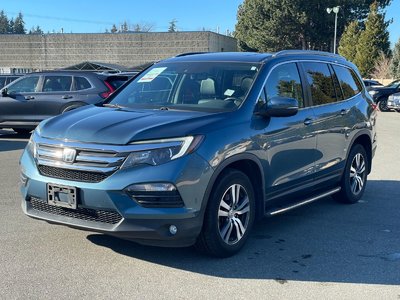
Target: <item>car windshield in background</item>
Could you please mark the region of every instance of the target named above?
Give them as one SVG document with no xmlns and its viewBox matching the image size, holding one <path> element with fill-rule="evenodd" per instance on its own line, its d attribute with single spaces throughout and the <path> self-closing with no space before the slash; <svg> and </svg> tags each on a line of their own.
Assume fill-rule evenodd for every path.
<svg viewBox="0 0 400 300">
<path fill-rule="evenodd" d="M 400 84 L 400 80 L 395 80 L 397 81 L 394 81 L 387 85 L 386 87 L 391 88 L 397 88 Z"/>
<path fill-rule="evenodd" d="M 114 97 L 109 104 L 119 106 L 134 108 L 163 109 L 186 110 L 213 111 L 229 111 L 236 110 L 245 99 L 248 92 L 260 68 L 259 64 L 223 62 L 179 62 L 171 63 L 157 64 L 139 76 Z"/>
</svg>

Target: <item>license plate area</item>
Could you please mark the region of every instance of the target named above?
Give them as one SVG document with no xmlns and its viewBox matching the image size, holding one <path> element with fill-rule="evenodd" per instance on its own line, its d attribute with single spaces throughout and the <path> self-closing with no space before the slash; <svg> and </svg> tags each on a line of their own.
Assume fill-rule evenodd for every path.
<svg viewBox="0 0 400 300">
<path fill-rule="evenodd" d="M 49 205 L 50 205 L 72 209 L 76 209 L 77 207 L 77 188 L 75 187 L 65 186 L 61 185 L 47 184 L 47 201 Z"/>
</svg>

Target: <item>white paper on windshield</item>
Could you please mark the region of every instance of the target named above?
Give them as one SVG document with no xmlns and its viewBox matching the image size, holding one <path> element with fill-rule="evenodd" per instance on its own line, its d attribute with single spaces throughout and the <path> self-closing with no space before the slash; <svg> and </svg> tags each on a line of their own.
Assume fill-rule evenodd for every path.
<svg viewBox="0 0 400 300">
<path fill-rule="evenodd" d="M 236 90 L 228 89 L 224 92 L 224 95 L 229 97 L 233 95 L 235 91 Z"/>
<path fill-rule="evenodd" d="M 155 68 L 151 70 L 142 77 L 138 82 L 141 83 L 146 82 L 150 82 L 152 81 L 164 71 L 168 67 L 161 67 L 159 68 Z"/>
</svg>

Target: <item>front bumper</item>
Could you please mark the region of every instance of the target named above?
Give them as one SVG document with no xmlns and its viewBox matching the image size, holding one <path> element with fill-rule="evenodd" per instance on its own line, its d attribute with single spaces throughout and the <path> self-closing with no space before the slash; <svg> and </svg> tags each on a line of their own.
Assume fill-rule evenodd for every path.
<svg viewBox="0 0 400 300">
<path fill-rule="evenodd" d="M 31 217 L 49 222 L 90 231 L 100 232 L 148 245 L 167 246 L 187 246 L 194 243 L 202 227 L 204 210 L 203 199 L 207 185 L 211 176 L 212 170 L 206 161 L 196 154 L 192 154 L 159 166 L 145 166 L 123 170 L 119 170 L 101 182 L 95 183 L 78 182 L 46 177 L 40 174 L 32 157 L 29 152 L 25 150 L 21 158 L 21 177 L 23 178 L 20 189 L 23 197 L 22 206 L 24 213 Z M 151 183 L 153 182 L 170 182 L 176 186 L 184 203 L 184 207 L 170 208 L 145 208 L 132 199 L 124 190 L 127 186 L 137 183 Z M 49 205 L 47 201 L 47 183 L 57 185 L 77 187 L 78 205 L 76 210 Z M 176 225 L 177 233 L 172 235 L 169 229 L 171 225 Z"/>
<path fill-rule="evenodd" d="M 387 103 L 387 107 L 390 109 L 400 110 L 400 99 L 392 100 L 394 99 L 388 99 Z"/>
</svg>

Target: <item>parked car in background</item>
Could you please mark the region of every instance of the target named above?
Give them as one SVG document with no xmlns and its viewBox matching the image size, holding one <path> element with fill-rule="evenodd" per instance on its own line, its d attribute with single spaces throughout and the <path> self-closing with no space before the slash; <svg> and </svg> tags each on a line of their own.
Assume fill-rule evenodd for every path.
<svg viewBox="0 0 400 300">
<path fill-rule="evenodd" d="M 0 89 L 17 79 L 24 75 L 21 74 L 0 74 Z"/>
<path fill-rule="evenodd" d="M 387 101 L 389 96 L 395 93 L 400 92 L 400 80 L 396 80 L 394 81 L 388 85 L 383 87 L 379 87 L 371 88 L 368 92 L 372 97 L 374 101 L 378 106 L 380 111 L 381 111 L 385 112 L 390 110 L 387 105 Z"/>
<path fill-rule="evenodd" d="M 44 72 L 30 73 L 9 84 L 2 89 L 0 95 L 0 128 L 10 128 L 19 133 L 28 133 L 38 125 L 41 120 L 90 104 L 101 102 L 113 92 L 125 81 L 129 79 L 129 76 L 102 75 L 91 72 L 69 71 L 50 71 Z"/>
<path fill-rule="evenodd" d="M 395 111 L 400 112 L 400 93 L 396 93 L 394 94 L 393 94 L 388 97 L 387 104 L 388 109 L 397 110 Z"/>
<path fill-rule="evenodd" d="M 367 91 L 368 91 L 372 88 L 379 87 L 384 87 L 384 85 L 379 82 L 375 80 L 371 80 L 365 79 L 363 81 Z"/>
<path fill-rule="evenodd" d="M 372 98 L 366 93 L 356 66 L 336 54 L 309 51 L 283 51 L 275 54 L 235 52 L 188 54 L 160 61 L 134 78 L 103 102 L 45 120 L 35 130 L 20 160 L 22 204 L 23 211 L 31 217 L 77 228 L 105 233 L 144 244 L 166 246 L 188 246 L 193 244 L 206 253 L 220 257 L 230 256 L 239 251 L 248 239 L 254 221 L 264 216 L 273 216 L 331 195 L 340 202 L 351 204 L 359 201 L 364 193 L 377 143 L 375 127 L 377 114 Z"/>
</svg>

